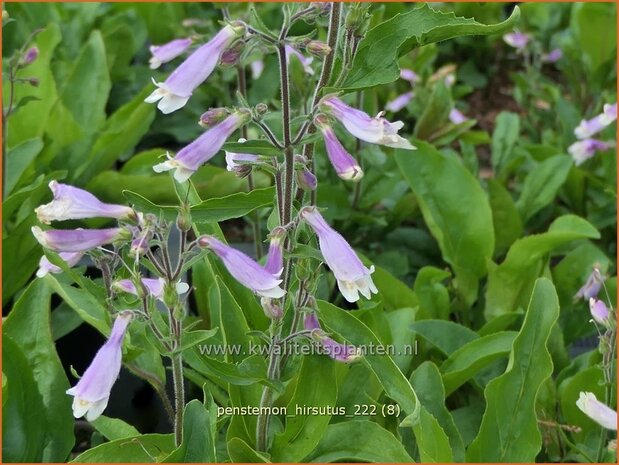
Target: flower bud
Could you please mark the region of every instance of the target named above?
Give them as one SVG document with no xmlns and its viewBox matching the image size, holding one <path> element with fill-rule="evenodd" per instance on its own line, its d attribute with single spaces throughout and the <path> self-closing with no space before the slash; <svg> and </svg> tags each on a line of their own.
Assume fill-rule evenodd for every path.
<svg viewBox="0 0 619 465">
<path fill-rule="evenodd" d="M 228 111 L 224 108 L 210 108 L 209 110 L 202 114 L 199 121 L 199 125 L 205 128 L 211 127 L 223 121 L 228 115 Z"/>
<path fill-rule="evenodd" d="M 350 31 L 357 37 L 363 37 L 367 30 L 369 23 L 370 16 L 367 12 L 367 6 L 357 4 L 349 10 L 349 12 L 345 20 L 345 25 L 346 29 Z"/>
<path fill-rule="evenodd" d="M 264 312 L 267 317 L 274 320 L 280 320 L 283 316 L 283 310 L 281 306 L 272 299 L 264 297 L 261 300 L 261 304 Z"/>
<path fill-rule="evenodd" d="M 296 181 L 300 188 L 306 191 L 314 191 L 317 187 L 317 179 L 315 175 L 311 171 L 306 168 L 303 168 L 295 171 Z"/>
<path fill-rule="evenodd" d="M 311 2 L 310 5 L 311 8 L 314 8 L 315 12 L 320 16 L 324 16 L 329 14 L 331 9 L 331 4 L 328 2 Z"/>
<path fill-rule="evenodd" d="M 39 50 L 35 45 L 27 50 L 23 57 L 22 57 L 20 65 L 23 67 L 27 66 L 33 63 L 37 58 L 39 54 Z"/>
<path fill-rule="evenodd" d="M 224 66 L 233 66 L 237 64 L 245 45 L 243 41 L 238 41 L 223 52 L 220 60 L 220 64 Z"/>
<path fill-rule="evenodd" d="M 331 53 L 331 47 L 325 43 L 317 40 L 309 41 L 305 47 L 308 52 L 313 55 L 319 58 L 325 57 Z"/>
<path fill-rule="evenodd" d="M 592 297 L 589 299 L 590 311 L 594 321 L 600 324 L 605 325 L 609 324 L 610 311 L 603 301 Z"/>
<path fill-rule="evenodd" d="M 10 17 L 9 13 L 4 8 L 2 11 L 2 20 L 3 22 L 8 20 Z"/>
<path fill-rule="evenodd" d="M 179 230 L 186 232 L 192 229 L 192 217 L 190 212 L 189 205 L 184 204 L 180 207 L 177 219 L 176 224 Z"/>
<path fill-rule="evenodd" d="M 258 103 L 255 107 L 255 112 L 259 115 L 263 115 L 267 113 L 269 111 L 268 106 L 267 104 L 263 103 Z"/>
<path fill-rule="evenodd" d="M 179 294 L 177 290 L 175 285 L 166 283 L 163 286 L 163 301 L 168 308 L 174 308 L 176 311 L 176 307 L 179 303 Z"/>
</svg>

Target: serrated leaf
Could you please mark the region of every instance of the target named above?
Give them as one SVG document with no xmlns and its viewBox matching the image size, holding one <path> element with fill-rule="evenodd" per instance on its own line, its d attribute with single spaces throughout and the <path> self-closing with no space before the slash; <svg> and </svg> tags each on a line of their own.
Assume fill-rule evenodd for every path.
<svg viewBox="0 0 619 465">
<path fill-rule="evenodd" d="M 418 47 L 464 35 L 482 35 L 497 34 L 512 29 L 521 14 L 516 6 L 509 18 L 500 23 L 489 25 L 482 24 L 471 18 L 456 17 L 453 12 L 445 13 L 433 10 L 427 4 L 408 12 L 397 15 L 379 24 L 370 30 L 360 44 L 351 69 L 340 89 L 350 92 L 392 82 L 398 79 L 400 69 L 397 62 L 399 57 Z"/>
</svg>

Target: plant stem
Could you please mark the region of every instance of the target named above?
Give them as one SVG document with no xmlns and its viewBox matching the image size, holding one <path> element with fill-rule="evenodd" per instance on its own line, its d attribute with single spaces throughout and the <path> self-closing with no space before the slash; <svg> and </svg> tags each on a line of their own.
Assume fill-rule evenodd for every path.
<svg viewBox="0 0 619 465">
<path fill-rule="evenodd" d="M 327 40 L 327 45 L 331 48 L 331 52 L 324 59 L 323 65 L 318 83 L 313 95 L 311 108 L 313 112 L 314 107 L 318 104 L 321 90 L 329 83 L 333 69 L 334 60 L 337 49 L 337 45 L 339 33 L 341 12 L 342 6 L 340 2 L 335 2 L 331 4 L 330 19 Z M 304 146 L 303 153 L 307 160 L 313 161 L 314 143 L 309 143 Z M 307 129 L 307 135 L 315 134 L 316 128 L 312 122 Z M 311 204 L 315 206 L 316 200 L 316 191 L 311 191 Z"/>
<path fill-rule="evenodd" d="M 11 65 L 9 69 L 9 102 L 6 113 L 3 108 L 2 117 L 3 132 L 2 147 L 2 168 L 3 178 L 2 199 L 4 200 L 6 194 L 5 190 L 6 182 L 6 164 L 8 149 L 8 118 L 11 113 L 13 108 L 14 98 L 15 77 L 14 70 L 14 66 Z"/>
<path fill-rule="evenodd" d="M 176 446 L 180 445 L 182 441 L 183 412 L 185 400 L 183 377 L 182 354 L 179 351 L 171 357 L 174 388 L 175 402 L 174 433 Z"/>
<path fill-rule="evenodd" d="M 282 183 L 282 174 L 280 170 L 276 174 L 277 200 L 280 216 L 280 225 L 287 225 L 291 221 L 294 190 L 294 157 L 291 134 L 291 129 L 289 79 L 285 48 L 285 40 L 287 32 L 288 24 L 283 24 L 280 36 L 280 40 L 277 50 L 279 62 L 283 136 L 284 154 L 284 160 L 283 187 Z M 272 406 L 273 398 L 272 388 L 265 386 L 262 392 L 260 403 L 261 410 L 267 410 L 258 416 L 256 430 L 256 446 L 258 451 L 267 451 L 270 414 L 268 410 Z M 270 328 L 271 334 L 268 367 L 268 379 L 276 380 L 279 376 L 280 351 L 275 349 L 279 342 L 281 327 L 278 321 L 272 319 Z M 284 277 L 283 288 L 288 291 L 290 262 L 287 258 L 284 263 Z M 286 240 L 286 248 L 290 247 L 290 241 Z"/>
</svg>

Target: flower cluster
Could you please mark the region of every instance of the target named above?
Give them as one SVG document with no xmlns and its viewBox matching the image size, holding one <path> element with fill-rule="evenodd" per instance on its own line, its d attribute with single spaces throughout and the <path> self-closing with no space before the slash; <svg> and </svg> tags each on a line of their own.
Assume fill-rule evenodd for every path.
<svg viewBox="0 0 619 465">
<path fill-rule="evenodd" d="M 51 181 L 49 186 L 53 194 L 53 200 L 49 203 L 38 207 L 35 211 L 40 222 L 48 225 L 54 221 L 60 221 L 101 217 L 133 222 L 138 221 L 140 215 L 131 208 L 121 205 L 103 203 L 89 192 L 75 187 Z M 32 232 L 36 239 L 44 248 L 59 254 L 69 267 L 75 266 L 85 252 L 115 242 L 130 239 L 132 234 L 130 229 L 122 225 L 118 227 L 102 229 L 72 229 L 62 230 L 56 229 L 44 230 L 37 226 L 32 227 Z M 58 273 L 62 270 L 48 261 L 44 255 L 40 261 L 37 276 L 42 277 L 49 273 Z"/>
</svg>

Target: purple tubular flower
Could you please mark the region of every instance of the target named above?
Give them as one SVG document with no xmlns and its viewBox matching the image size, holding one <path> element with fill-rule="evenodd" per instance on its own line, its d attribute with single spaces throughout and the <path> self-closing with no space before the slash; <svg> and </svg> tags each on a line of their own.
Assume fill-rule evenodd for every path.
<svg viewBox="0 0 619 465">
<path fill-rule="evenodd" d="M 300 215 L 312 228 L 318 237 L 320 249 L 326 263 L 334 274 L 337 281 L 339 290 L 347 301 L 352 302 L 359 300 L 359 294 L 369 299 L 372 293 L 379 293 L 370 275 L 375 271 L 373 266 L 369 269 L 365 267 L 352 248 L 340 234 L 329 226 L 315 207 L 306 207 L 300 210 Z"/>
<path fill-rule="evenodd" d="M 244 153 L 237 153 L 225 151 L 225 158 L 228 171 L 235 172 L 237 176 L 244 177 L 251 171 L 251 164 L 259 161 L 259 156 L 254 154 Z M 247 141 L 242 138 L 237 141 L 243 143 Z"/>
<path fill-rule="evenodd" d="M 164 296 L 165 280 L 162 278 L 155 279 L 151 278 L 141 278 L 142 283 L 150 295 L 155 298 L 163 301 Z M 140 294 L 136 288 L 132 280 L 128 279 L 122 279 L 114 282 L 113 286 L 118 290 L 138 296 Z M 178 282 L 176 285 L 176 292 L 180 295 L 186 293 L 189 289 L 188 283 Z"/>
<path fill-rule="evenodd" d="M 109 339 L 99 350 L 91 363 L 75 386 L 65 392 L 74 397 L 72 408 L 75 419 L 85 415 L 87 421 L 93 421 L 101 415 L 107 405 L 111 390 L 119 374 L 122 361 L 122 342 L 128 325 L 132 318 L 131 312 L 126 311 L 119 314 L 116 318 Z"/>
<path fill-rule="evenodd" d="M 353 108 L 347 105 L 338 98 L 332 96 L 322 100 L 320 104 L 324 111 L 329 112 L 343 124 L 347 131 L 357 138 L 370 143 L 384 145 L 390 147 L 412 150 L 416 149 L 410 142 L 397 134 L 399 130 L 403 127 L 403 123 L 399 121 L 391 123 L 382 117 L 382 112 L 373 118 L 364 112 Z"/>
<path fill-rule="evenodd" d="M 589 120 L 582 120 L 577 128 L 575 128 L 574 133 L 578 139 L 587 139 L 604 129 L 617 119 L 617 103 L 613 104 L 606 104 L 602 113 Z"/>
<path fill-rule="evenodd" d="M 542 55 L 541 60 L 546 63 L 555 63 L 560 60 L 563 56 L 563 51 L 559 48 L 555 48 L 547 54 Z"/>
<path fill-rule="evenodd" d="M 594 139 L 584 139 L 574 143 L 568 147 L 568 152 L 572 157 L 576 166 L 578 166 L 594 156 L 597 151 L 605 151 L 612 147 L 615 143 L 611 142 L 605 142 Z"/>
<path fill-rule="evenodd" d="M 275 227 L 270 235 L 270 243 L 265 265 L 264 269 L 274 276 L 279 278 L 283 270 L 283 241 L 286 235 L 286 230 L 282 227 Z"/>
<path fill-rule="evenodd" d="M 328 124 L 325 119 L 320 116 L 315 119 L 316 126 L 321 130 L 325 144 L 326 150 L 331 163 L 339 177 L 345 180 L 359 181 L 363 176 L 363 172 L 355 158 L 350 155 L 338 140 L 333 130 Z"/>
<path fill-rule="evenodd" d="M 42 256 L 39 262 L 39 267 L 36 273 L 37 277 L 41 278 L 45 276 L 49 273 L 56 274 L 62 273 L 62 269 L 49 261 L 46 256 Z M 75 266 L 80 260 L 84 254 L 83 252 L 63 252 L 59 254 L 61 259 L 70 267 Z"/>
<path fill-rule="evenodd" d="M 249 113 L 235 112 L 226 118 L 225 120 L 206 131 L 194 141 L 182 149 L 173 158 L 168 155 L 168 160 L 153 167 L 153 170 L 158 173 L 175 169 L 174 177 L 179 182 L 184 182 L 202 165 L 209 161 L 221 148 L 231 134 L 249 120 Z"/>
<path fill-rule="evenodd" d="M 149 61 L 151 69 L 157 69 L 163 64 L 171 61 L 182 54 L 192 45 L 192 41 L 189 37 L 185 39 L 176 39 L 159 46 L 154 45 L 150 47 L 151 57 Z"/>
<path fill-rule="evenodd" d="M 311 331 L 312 338 L 320 344 L 327 355 L 336 361 L 346 363 L 350 363 L 359 359 L 362 355 L 361 350 L 353 345 L 339 343 L 326 335 L 320 326 L 318 319 L 314 313 L 307 313 L 304 319 L 304 329 L 307 331 Z"/>
<path fill-rule="evenodd" d="M 44 231 L 40 228 L 36 226 L 31 228 L 32 233 L 40 244 L 47 249 L 57 252 L 84 252 L 119 240 L 127 237 L 128 233 L 126 229 L 120 228 L 96 229 L 84 229 L 80 228 L 73 230 L 48 230 Z"/>
<path fill-rule="evenodd" d="M 309 75 L 313 75 L 314 71 L 311 66 L 313 59 L 312 57 L 306 57 L 295 49 L 295 48 L 289 45 L 285 45 L 285 51 L 287 63 L 290 63 L 290 56 L 295 56 L 299 61 L 303 67 L 304 71 Z"/>
<path fill-rule="evenodd" d="M 42 223 L 49 224 L 53 221 L 58 221 L 99 217 L 103 217 L 121 219 L 136 219 L 136 214 L 133 209 L 127 206 L 103 203 L 92 194 L 84 190 L 71 186 L 65 184 L 61 184 L 54 180 L 48 183 L 54 197 L 52 201 L 35 209 L 38 218 Z"/>
<path fill-rule="evenodd" d="M 594 321 L 603 325 L 607 325 L 609 321 L 610 312 L 608 308 L 603 301 L 592 297 L 589 299 L 590 311 Z"/>
<path fill-rule="evenodd" d="M 456 125 L 458 125 L 468 121 L 468 118 L 455 108 L 454 108 L 450 111 L 449 116 L 449 118 L 450 122 Z"/>
<path fill-rule="evenodd" d="M 413 99 L 414 95 L 414 91 L 409 91 L 398 96 L 394 99 L 388 102 L 385 106 L 386 110 L 393 112 L 397 112 L 406 107 L 411 100 Z"/>
<path fill-rule="evenodd" d="M 227 25 L 223 28 L 208 42 L 197 49 L 162 83 L 153 82 L 158 88 L 144 100 L 148 103 L 159 102 L 157 106 L 162 113 L 167 114 L 182 108 L 187 102 L 195 89 L 207 79 L 216 67 L 222 54 L 228 46 L 232 44 L 237 37 L 245 32 L 244 26 L 239 23 L 234 25 Z"/>
<path fill-rule="evenodd" d="M 213 236 L 202 236 L 198 241 L 199 246 L 211 249 L 223 262 L 225 266 L 232 276 L 243 285 L 262 297 L 275 298 L 282 298 L 287 292 L 280 288 L 279 284 L 283 281 L 266 270 L 255 261 L 244 253 L 229 246 L 220 241 Z"/>
<path fill-rule="evenodd" d="M 503 40 L 509 45 L 519 50 L 525 49 L 531 37 L 527 34 L 519 32 L 514 32 L 512 33 L 508 33 L 503 36 Z"/>
<path fill-rule="evenodd" d="M 588 277 L 585 283 L 578 291 L 574 296 L 574 300 L 577 300 L 583 298 L 587 300 L 597 296 L 603 284 L 604 278 L 600 271 L 597 267 L 594 267 L 592 272 Z"/>
<path fill-rule="evenodd" d="M 400 72 L 400 78 L 409 81 L 412 85 L 420 80 L 419 76 L 412 70 L 403 68 Z"/>
<path fill-rule="evenodd" d="M 577 407 L 591 419 L 606 429 L 617 431 L 617 412 L 598 400 L 594 394 L 590 392 L 580 392 L 579 398 L 576 402 Z"/>
</svg>

